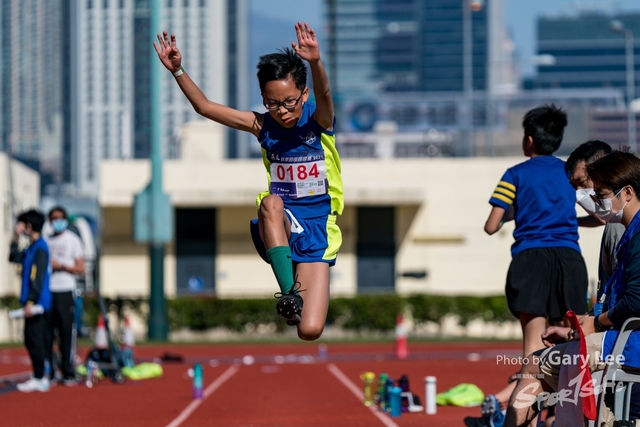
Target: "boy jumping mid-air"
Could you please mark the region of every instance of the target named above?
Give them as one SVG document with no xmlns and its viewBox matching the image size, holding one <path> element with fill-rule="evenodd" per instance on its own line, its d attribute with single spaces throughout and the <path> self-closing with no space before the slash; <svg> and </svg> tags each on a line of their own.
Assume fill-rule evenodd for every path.
<svg viewBox="0 0 640 427">
<path fill-rule="evenodd" d="M 320 51 L 315 32 L 307 24 L 297 23 L 295 27 L 298 43 L 292 42 L 293 48 L 262 56 L 258 64 L 258 81 L 267 113 L 241 111 L 210 101 L 190 78 L 182 66 L 182 56 L 176 45 L 176 37 L 165 32 L 158 35 L 158 43 L 153 44 L 163 65 L 169 70 L 197 113 L 209 119 L 231 128 L 252 133 L 260 143 L 267 174 L 268 190 L 257 196 L 258 218 L 251 222 L 251 232 L 256 248 L 264 260 L 270 264 L 281 290 L 276 309 L 289 325 L 297 325 L 299 338 L 306 340 L 314 340 L 320 337 L 324 327 L 329 301 L 329 267 L 335 264 L 337 254 L 342 242 L 341 232 L 336 223 L 336 217 L 342 213 L 344 204 L 340 160 L 335 144 L 334 123 L 334 109 L 327 75 L 320 58 Z M 308 62 L 312 77 L 316 104 L 308 103 L 307 72 L 303 59 Z M 305 302 L 304 317 L 301 311 Z"/>
</svg>

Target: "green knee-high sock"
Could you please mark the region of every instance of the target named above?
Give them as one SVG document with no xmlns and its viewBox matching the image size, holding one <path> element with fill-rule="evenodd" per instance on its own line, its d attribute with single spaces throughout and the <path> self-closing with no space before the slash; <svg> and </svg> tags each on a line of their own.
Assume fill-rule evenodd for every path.
<svg viewBox="0 0 640 427">
<path fill-rule="evenodd" d="M 270 261 L 272 269 L 282 292 L 284 294 L 289 292 L 293 286 L 294 282 L 293 273 L 293 266 L 291 258 L 291 251 L 289 246 L 277 246 L 267 250 L 266 254 Z"/>
</svg>

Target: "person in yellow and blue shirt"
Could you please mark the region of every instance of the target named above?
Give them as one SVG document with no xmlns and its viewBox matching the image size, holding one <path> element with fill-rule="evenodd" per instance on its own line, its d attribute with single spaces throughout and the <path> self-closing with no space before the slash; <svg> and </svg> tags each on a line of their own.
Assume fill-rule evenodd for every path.
<svg viewBox="0 0 640 427">
<path fill-rule="evenodd" d="M 335 143 L 335 118 L 328 77 L 320 58 L 320 51 L 315 31 L 306 24 L 297 23 L 295 27 L 297 38 L 292 47 L 259 58 L 257 77 L 267 113 L 241 111 L 210 101 L 190 78 L 182 66 L 182 56 L 176 44 L 176 37 L 165 32 L 158 35 L 158 43 L 153 44 L 162 63 L 175 77 L 178 84 L 197 112 L 207 118 L 232 128 L 252 133 L 261 144 L 269 189 L 257 196 L 258 218 L 251 223 L 251 234 L 258 252 L 271 266 L 280 288 L 276 309 L 289 325 L 296 325 L 300 339 L 314 340 L 320 337 L 323 331 L 329 303 L 329 267 L 334 265 L 343 239 L 335 218 L 342 213 L 344 204 L 340 161 Z M 307 69 L 303 60 L 307 61 L 313 80 L 315 104 L 308 102 Z"/>
<path fill-rule="evenodd" d="M 509 268 L 505 287 L 508 305 L 512 313 L 519 319 L 523 333 L 523 358 L 544 346 L 541 337 L 548 323 L 560 323 L 569 309 L 580 315 L 587 313 L 588 276 L 578 242 L 578 225 L 575 205 L 576 195 L 565 170 L 565 162 L 552 155 L 560 147 L 567 122 L 566 112 L 552 104 L 540 106 L 527 112 L 523 119 L 524 134 L 522 144 L 524 155 L 530 159 L 508 169 L 498 183 L 489 201 L 492 208 L 485 225 L 485 231 L 490 235 L 499 231 L 505 221 L 515 220 L 514 242 L 511 248 L 512 260 Z M 482 409 L 486 419 L 485 425 L 501 426 L 505 416 L 500 411 L 514 387 L 513 383 L 498 395 L 488 395 Z"/>
</svg>

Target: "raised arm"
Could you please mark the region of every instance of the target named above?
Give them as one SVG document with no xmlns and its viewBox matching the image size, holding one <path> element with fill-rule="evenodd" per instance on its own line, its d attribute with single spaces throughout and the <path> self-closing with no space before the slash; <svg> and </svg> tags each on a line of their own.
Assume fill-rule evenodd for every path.
<svg viewBox="0 0 640 427">
<path fill-rule="evenodd" d="M 13 263 L 21 264 L 24 258 L 24 250 L 19 248 L 19 241 L 20 235 L 24 232 L 25 228 L 25 223 L 21 222 L 17 222 L 14 232 L 14 237 L 11 243 L 10 248 L 9 261 Z"/>
<path fill-rule="evenodd" d="M 298 40 L 298 43 L 293 42 L 292 47 L 300 57 L 308 62 L 310 67 L 314 88 L 314 92 L 316 104 L 316 109 L 314 113 L 314 118 L 319 125 L 328 130 L 333 130 L 334 111 L 333 102 L 331 96 L 329 80 L 325 69 L 320 58 L 320 51 L 318 42 L 315 31 L 309 27 L 309 25 L 298 22 L 295 27 Z"/>
<path fill-rule="evenodd" d="M 160 60 L 165 67 L 174 74 L 177 83 L 197 113 L 209 119 L 226 126 L 236 129 L 252 133 L 256 136 L 259 134 L 263 120 L 263 115 L 252 111 L 241 111 L 210 101 L 193 81 L 182 67 L 182 56 L 176 44 L 176 38 L 174 34 L 169 35 L 166 30 L 162 34 L 157 35 L 158 43 L 154 42 L 153 45 L 157 53 Z"/>
</svg>

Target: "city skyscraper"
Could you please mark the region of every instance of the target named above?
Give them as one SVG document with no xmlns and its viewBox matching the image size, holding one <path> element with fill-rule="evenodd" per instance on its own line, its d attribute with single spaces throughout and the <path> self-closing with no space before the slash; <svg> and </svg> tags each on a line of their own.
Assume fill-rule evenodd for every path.
<svg viewBox="0 0 640 427">
<path fill-rule="evenodd" d="M 70 57 L 71 27 L 69 22 L 71 2 L 62 0 L 0 0 L 0 52 L 2 63 L 0 70 L 0 143 L 3 150 L 21 159 L 41 171 L 43 185 L 68 179 L 66 174 L 71 137 L 69 106 L 70 102 L 71 65 Z"/>
<path fill-rule="evenodd" d="M 626 85 L 626 71 L 625 36 L 612 30 L 611 22 L 618 19 L 633 35 L 635 43 L 634 52 L 636 77 L 635 84 L 637 92 L 640 63 L 640 13 L 627 13 L 611 14 L 603 11 L 599 12 L 591 11 L 561 16 L 540 16 L 537 22 L 537 45 L 538 63 L 536 76 L 525 82 L 525 87 L 529 89 L 562 88 L 594 88 L 609 87 L 620 88 L 624 93 Z"/>
<path fill-rule="evenodd" d="M 513 48 L 504 25 L 504 0 L 325 0 L 328 29 L 328 68 L 338 111 L 339 127 L 343 132 L 356 134 L 374 132 L 379 123 L 399 133 L 416 132 L 418 141 L 426 131 L 442 145 L 436 152 L 466 157 L 475 151 L 477 130 L 484 131 L 484 141 L 491 141 L 493 127 L 500 126 L 497 99 L 502 95 L 516 91 L 512 61 Z"/>
<path fill-rule="evenodd" d="M 157 60 L 150 35 L 150 0 L 79 0 L 76 8 L 78 28 L 77 85 L 77 111 L 74 172 L 74 182 L 84 194 L 97 195 L 99 173 L 98 168 L 101 159 L 120 158 L 148 158 L 150 154 L 151 133 L 150 110 L 150 66 Z M 233 39 L 240 33 L 246 33 L 246 0 L 162 0 L 162 26 L 175 36 L 184 59 L 183 64 L 188 73 L 210 99 L 239 108 L 246 108 L 249 102 L 247 94 L 237 76 L 247 75 L 247 39 Z M 178 158 L 177 132 L 183 123 L 200 119 L 173 80 L 171 73 L 165 72 L 162 78 L 162 125 L 161 135 L 164 158 Z"/>
<path fill-rule="evenodd" d="M 332 78 L 339 94 L 363 94 L 381 92 L 413 91 L 430 92 L 459 92 L 463 90 L 464 58 L 464 26 L 463 7 L 473 7 L 470 0 L 325 0 L 329 26 L 328 45 L 331 71 L 335 74 Z M 486 0 L 483 5 L 477 3 L 470 15 L 472 23 L 471 27 L 473 84 L 474 90 L 485 90 L 487 83 L 498 84 L 500 79 L 492 78 L 490 72 L 500 72 L 503 57 L 505 35 L 503 19 L 503 0 Z"/>
</svg>

